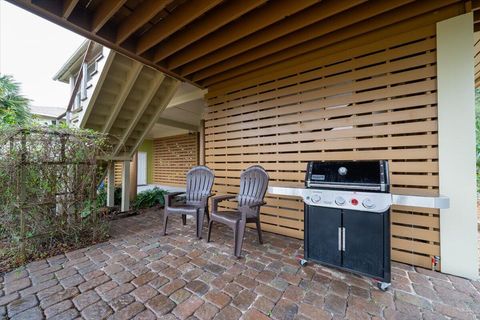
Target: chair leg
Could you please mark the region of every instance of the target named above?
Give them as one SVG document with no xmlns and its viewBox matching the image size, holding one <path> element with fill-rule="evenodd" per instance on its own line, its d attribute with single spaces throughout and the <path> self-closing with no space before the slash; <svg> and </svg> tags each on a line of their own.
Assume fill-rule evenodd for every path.
<svg viewBox="0 0 480 320">
<path fill-rule="evenodd" d="M 164 237 L 166 234 L 168 219 L 168 211 L 164 210 L 164 220 L 163 233 Z"/>
<path fill-rule="evenodd" d="M 243 240 L 246 222 L 241 220 L 237 224 L 236 230 L 234 232 L 234 238 L 235 242 L 234 247 L 234 254 L 237 258 L 241 258 L 241 254 L 243 242 Z"/>
<path fill-rule="evenodd" d="M 182 214 L 182 223 L 185 227 L 186 223 L 186 215 L 184 214 Z"/>
<path fill-rule="evenodd" d="M 204 221 L 204 214 L 203 210 L 199 210 L 196 216 L 196 229 L 197 237 L 198 239 L 202 239 L 202 233 Z"/>
<path fill-rule="evenodd" d="M 207 223 L 211 222 L 210 221 L 210 219 L 208 207 L 206 207 L 205 210 L 205 214 L 207 219 Z"/>
<path fill-rule="evenodd" d="M 208 227 L 207 242 L 210 242 L 211 235 L 212 223 L 213 225 L 213 220 L 210 220 L 209 223 Z"/>
<path fill-rule="evenodd" d="M 257 218 L 256 222 L 256 226 L 258 235 L 259 243 L 262 244 L 263 244 L 262 232 L 261 227 L 260 219 Z"/>
</svg>

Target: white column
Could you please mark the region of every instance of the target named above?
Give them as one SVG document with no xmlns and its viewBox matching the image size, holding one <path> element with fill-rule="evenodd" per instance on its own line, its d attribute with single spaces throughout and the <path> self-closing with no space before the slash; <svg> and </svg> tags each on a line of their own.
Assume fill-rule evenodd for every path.
<svg viewBox="0 0 480 320">
<path fill-rule="evenodd" d="M 128 211 L 130 208 L 130 201 L 129 197 L 130 187 L 130 162 L 129 160 L 125 160 L 124 162 L 123 160 L 122 173 L 122 192 L 121 211 L 123 212 Z"/>
<path fill-rule="evenodd" d="M 80 85 L 80 98 L 82 101 L 86 99 L 87 99 L 87 90 L 88 72 L 88 67 L 87 63 L 83 63 L 82 66 L 82 77 Z"/>
<path fill-rule="evenodd" d="M 478 278 L 478 238 L 476 208 L 476 172 L 474 82 L 473 21 L 473 13 L 468 13 L 437 23 L 438 120 L 439 150 L 439 171 L 440 193 L 450 198 L 450 208 L 440 211 L 440 228 L 441 268 L 443 272 L 473 279 Z"/>
<path fill-rule="evenodd" d="M 108 182 L 107 187 L 107 207 L 113 207 L 114 205 L 114 201 L 115 181 L 115 177 L 114 162 L 110 162 L 108 166 L 107 177 Z"/>
</svg>

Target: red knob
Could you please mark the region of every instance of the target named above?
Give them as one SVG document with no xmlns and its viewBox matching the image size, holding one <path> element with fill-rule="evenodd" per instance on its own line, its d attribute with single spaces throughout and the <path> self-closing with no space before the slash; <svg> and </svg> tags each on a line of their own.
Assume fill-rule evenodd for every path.
<svg viewBox="0 0 480 320">
<path fill-rule="evenodd" d="M 358 200 L 354 198 L 352 199 L 351 200 L 351 204 L 355 206 L 358 205 Z"/>
</svg>

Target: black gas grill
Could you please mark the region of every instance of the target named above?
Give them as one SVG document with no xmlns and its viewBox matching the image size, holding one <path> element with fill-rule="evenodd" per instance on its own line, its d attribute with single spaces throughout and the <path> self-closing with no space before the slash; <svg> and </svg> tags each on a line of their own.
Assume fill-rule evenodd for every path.
<svg viewBox="0 0 480 320">
<path fill-rule="evenodd" d="M 313 161 L 308 163 L 305 182 L 307 190 L 304 196 L 305 208 L 305 259 L 336 267 L 373 278 L 379 281 L 379 289 L 387 290 L 391 280 L 390 259 L 390 216 L 391 196 L 389 188 L 388 161 L 345 161 L 317 162 Z"/>
</svg>

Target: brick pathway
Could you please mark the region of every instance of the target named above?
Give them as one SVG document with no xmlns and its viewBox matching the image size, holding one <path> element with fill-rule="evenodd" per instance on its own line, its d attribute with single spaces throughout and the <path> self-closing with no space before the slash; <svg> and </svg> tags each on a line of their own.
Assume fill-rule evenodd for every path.
<svg viewBox="0 0 480 320">
<path fill-rule="evenodd" d="M 86 319 L 213 319 L 330 319 L 471 319 L 480 318 L 480 283 L 395 263 L 393 267 L 393 287 L 386 293 L 381 292 L 367 279 L 316 265 L 301 268 L 292 257 L 301 252 L 301 241 L 264 233 L 265 245 L 259 247 L 253 230 L 247 232 L 244 248 L 245 258 L 238 260 L 231 256 L 232 244 L 231 233 L 225 229 L 216 228 L 213 233 L 213 243 L 194 239 L 193 223 L 189 220 L 187 227 L 181 227 L 178 218 L 171 219 L 170 236 L 160 237 L 161 219 L 158 213 L 150 212 L 142 215 L 113 222 L 113 238 L 108 242 L 48 259 L 31 263 L 25 268 L 0 277 L 0 318 L 23 319 L 72 319 L 80 317 Z"/>
</svg>

